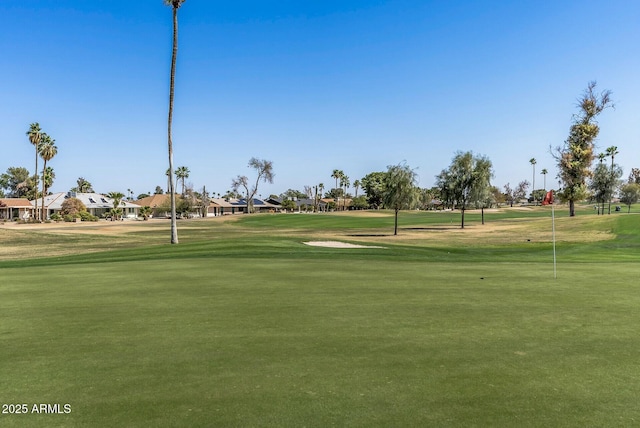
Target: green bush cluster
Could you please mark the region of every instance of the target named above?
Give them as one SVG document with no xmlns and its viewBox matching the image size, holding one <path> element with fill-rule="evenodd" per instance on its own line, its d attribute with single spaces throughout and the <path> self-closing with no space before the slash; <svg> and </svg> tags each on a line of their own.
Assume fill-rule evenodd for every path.
<svg viewBox="0 0 640 428">
<path fill-rule="evenodd" d="M 79 213 L 79 217 L 81 220 L 82 221 L 90 221 L 94 222 L 98 221 L 98 217 L 93 215 L 87 211 L 82 211 L 80 212 Z"/>
</svg>

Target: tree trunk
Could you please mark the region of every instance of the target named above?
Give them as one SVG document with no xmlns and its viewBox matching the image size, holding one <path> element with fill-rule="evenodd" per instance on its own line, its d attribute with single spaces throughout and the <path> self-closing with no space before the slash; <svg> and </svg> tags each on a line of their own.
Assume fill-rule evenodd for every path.
<svg viewBox="0 0 640 428">
<path fill-rule="evenodd" d="M 394 229 L 394 236 L 396 236 L 398 231 L 398 213 L 399 211 L 396 207 L 395 212 Z"/>
<path fill-rule="evenodd" d="M 461 208 L 461 229 L 464 229 L 464 223 L 465 209 L 464 204 Z"/>
<path fill-rule="evenodd" d="M 172 135 L 172 123 L 175 81 L 175 75 L 176 61 L 178 46 L 178 24 L 177 9 L 174 5 L 173 10 L 173 46 L 171 63 L 170 82 L 169 108 L 168 117 L 168 145 L 169 167 L 169 180 L 171 207 L 171 244 L 178 244 L 177 224 L 176 213 L 176 201 L 175 188 L 173 176 L 173 158 Z"/>
<path fill-rule="evenodd" d="M 38 178 L 37 180 L 38 172 L 38 146 L 39 145 L 35 144 L 36 151 L 35 174 L 34 180 L 35 194 L 35 202 L 34 221 L 38 221 L 40 216 L 40 214 L 38 210 L 38 194 L 37 196 L 38 188 Z"/>
<path fill-rule="evenodd" d="M 486 224 L 485 223 L 484 216 L 484 205 L 481 209 L 482 225 Z"/>
<path fill-rule="evenodd" d="M 44 173 L 46 170 L 46 164 L 47 162 L 45 157 L 44 161 L 43 174 L 43 182 L 42 201 L 42 205 L 41 210 L 42 208 L 42 214 L 40 218 L 41 221 L 47 220 L 46 219 L 44 203 L 45 192 L 44 187 L 45 186 Z M 36 202 L 37 200 L 37 185 L 36 187 Z"/>
<path fill-rule="evenodd" d="M 569 213 L 570 217 L 576 216 L 575 215 L 575 203 L 573 199 L 569 200 Z"/>
</svg>

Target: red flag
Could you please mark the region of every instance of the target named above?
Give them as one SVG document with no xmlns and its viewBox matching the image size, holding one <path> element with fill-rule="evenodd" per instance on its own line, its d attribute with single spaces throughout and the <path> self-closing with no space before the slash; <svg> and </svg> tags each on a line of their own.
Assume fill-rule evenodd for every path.
<svg viewBox="0 0 640 428">
<path fill-rule="evenodd" d="M 551 189 L 546 195 L 543 200 L 542 205 L 549 205 L 553 204 L 553 198 L 554 200 L 553 192 Z"/>
</svg>

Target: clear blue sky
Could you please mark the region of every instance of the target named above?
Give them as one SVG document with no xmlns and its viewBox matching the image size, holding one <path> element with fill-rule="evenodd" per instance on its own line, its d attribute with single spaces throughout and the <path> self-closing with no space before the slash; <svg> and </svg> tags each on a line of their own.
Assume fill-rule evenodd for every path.
<svg viewBox="0 0 640 428">
<path fill-rule="evenodd" d="M 448 166 L 456 151 L 470 151 L 490 157 L 495 171 L 494 186 L 533 179 L 529 158 L 536 157 L 536 188 L 542 188 L 541 168 L 548 168 L 547 187 L 557 186 L 555 163 L 548 149 L 565 141 L 578 98 L 591 80 L 597 80 L 599 89 L 612 89 L 616 108 L 600 115 L 599 149 L 616 144 L 625 178 L 632 167 L 640 167 L 640 3 L 636 1 L 530 1 L 324 0 L 244 1 L 187 0 L 179 12 L 180 25 L 174 124 L 175 166 L 188 166 L 193 187 L 223 193 L 237 174 L 255 176 L 246 164 L 252 156 L 274 161 L 275 184 L 260 186 L 262 196 L 321 183 L 333 188 L 332 169 L 341 169 L 353 180 L 404 160 L 418 171 L 421 187 L 432 187 L 435 175 Z M 35 120 L 57 141 L 58 155 L 50 163 L 58 176 L 51 191 L 68 191 L 82 175 L 100 192 L 133 190 L 135 195 L 166 185 L 167 153 L 166 129 L 171 41 L 171 9 L 160 0 L 1 0 L 0 5 L 0 71 L 0 173 L 12 166 L 34 167 L 34 150 L 24 133 Z"/>
</svg>

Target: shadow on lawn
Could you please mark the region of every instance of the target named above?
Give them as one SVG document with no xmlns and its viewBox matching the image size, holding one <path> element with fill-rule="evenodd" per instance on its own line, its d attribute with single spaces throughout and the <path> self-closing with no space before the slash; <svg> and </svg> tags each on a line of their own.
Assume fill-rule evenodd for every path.
<svg viewBox="0 0 640 428">
<path fill-rule="evenodd" d="M 418 231 L 422 230 L 427 231 L 434 231 L 453 230 L 457 230 L 461 228 L 458 226 L 439 226 L 437 227 L 416 227 L 398 228 L 401 230 L 411 230 Z"/>
</svg>

